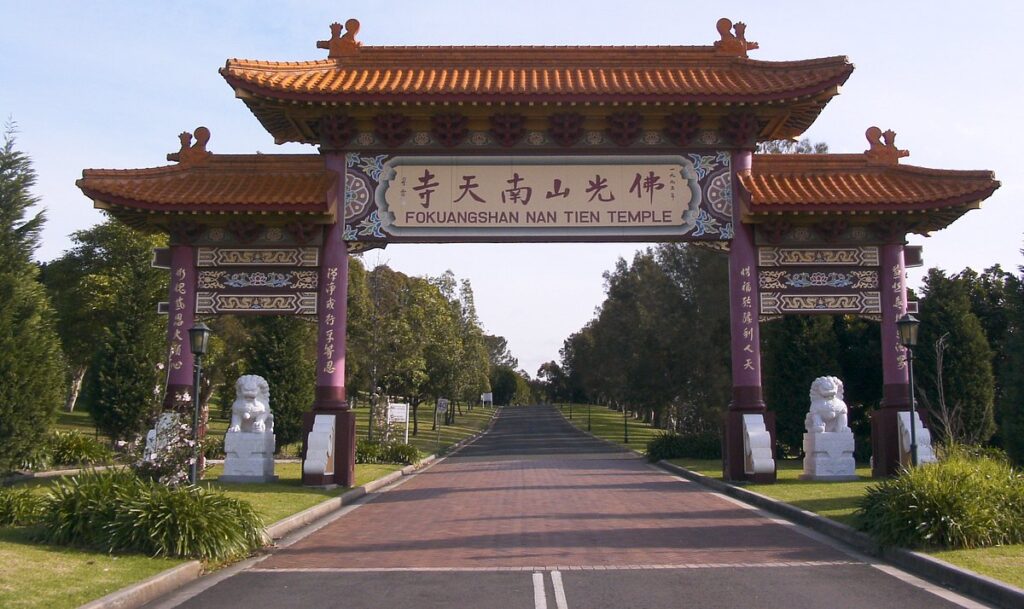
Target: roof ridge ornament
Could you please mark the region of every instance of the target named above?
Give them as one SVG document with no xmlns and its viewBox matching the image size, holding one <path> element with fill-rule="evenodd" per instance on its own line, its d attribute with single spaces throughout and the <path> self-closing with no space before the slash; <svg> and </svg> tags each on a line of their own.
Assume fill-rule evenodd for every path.
<svg viewBox="0 0 1024 609">
<path fill-rule="evenodd" d="M 883 132 L 876 126 L 871 126 L 866 130 L 865 134 L 870 146 L 864 153 L 869 164 L 886 165 L 897 165 L 900 158 L 909 156 L 909 151 L 896 149 L 895 140 L 896 133 L 890 129 Z"/>
<path fill-rule="evenodd" d="M 356 19 L 352 18 L 345 22 L 344 29 L 347 31 L 342 35 L 342 25 L 336 22 L 330 25 L 331 35 L 330 40 L 317 41 L 317 48 L 328 49 L 328 59 L 335 59 L 356 54 L 363 43 L 354 39 L 360 28 L 360 22 Z"/>
<path fill-rule="evenodd" d="M 178 136 L 181 143 L 180 152 L 167 154 L 167 160 L 179 162 L 182 165 L 195 164 L 206 160 L 212 153 L 206 150 L 206 145 L 210 138 L 210 133 L 209 129 L 203 126 L 199 126 L 194 130 L 195 144 L 192 143 L 193 133 L 187 132 L 183 132 Z"/>
<path fill-rule="evenodd" d="M 736 56 L 746 58 L 748 55 L 748 50 L 758 49 L 760 45 L 756 42 L 748 42 L 745 37 L 745 31 L 746 25 L 742 22 L 733 23 L 730 19 L 723 17 L 717 21 L 716 26 L 721 38 L 719 41 L 715 41 L 713 46 L 722 54 Z"/>
</svg>

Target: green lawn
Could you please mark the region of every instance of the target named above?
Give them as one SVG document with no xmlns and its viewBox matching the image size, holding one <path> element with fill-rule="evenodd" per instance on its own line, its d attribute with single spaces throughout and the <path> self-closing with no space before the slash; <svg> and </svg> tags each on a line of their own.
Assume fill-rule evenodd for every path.
<svg viewBox="0 0 1024 609">
<path fill-rule="evenodd" d="M 639 453 L 644 453 L 647 443 L 656 435 L 663 431 L 631 418 L 624 420 L 623 413 L 598 405 L 574 404 L 557 404 L 563 416 L 577 427 L 604 439 L 620 444 L 624 444 L 624 437 L 628 432 L 628 448 Z M 588 427 L 588 411 L 589 413 L 589 430 Z"/>
<path fill-rule="evenodd" d="M 64 547 L 39 544 L 31 541 L 31 529 L 0 527 L 0 606 L 9 609 L 57 609 L 72 608 L 115 591 L 127 585 L 140 581 L 185 561 L 178 559 L 156 559 L 141 555 L 112 555 Z"/>
<path fill-rule="evenodd" d="M 186 561 L 178 559 L 156 559 L 140 555 L 112 555 L 33 542 L 31 529 L 0 526 L 0 607 L 15 609 L 53 609 L 72 608 L 142 580 Z M 215 482 L 224 469 L 218 465 L 206 470 L 203 485 L 222 490 L 230 496 L 250 502 L 269 524 L 313 506 L 327 498 L 340 496 L 347 488 L 315 489 L 301 486 L 301 465 L 297 463 L 278 463 L 274 469 L 280 480 L 269 484 L 240 484 Z M 423 455 L 433 453 L 438 446 L 443 452 L 453 444 L 484 429 L 494 413 L 493 409 L 476 408 L 457 417 L 455 425 L 441 425 L 439 445 L 434 444 L 438 434 L 430 430 L 433 410 L 423 407 L 419 411 L 420 435 L 410 440 Z M 96 435 L 95 429 L 87 412 L 61 413 L 56 427 Z M 357 464 L 355 484 L 360 486 L 403 467 L 391 464 L 377 465 Z M 358 435 L 365 437 L 368 419 L 368 409 L 356 409 Z M 54 480 L 40 479 L 23 483 L 40 493 L 46 492 Z M 225 433 L 228 420 L 213 418 L 209 427 L 212 433 Z"/>
<path fill-rule="evenodd" d="M 301 486 L 301 463 L 278 463 L 275 467 L 275 473 L 280 479 L 275 483 L 220 483 L 215 480 L 223 473 L 223 465 L 217 465 L 206 471 L 203 485 L 223 491 L 229 496 L 250 502 L 264 519 L 265 523 L 270 524 L 315 505 L 327 498 L 339 496 L 348 489 L 344 487 L 332 489 L 320 489 Z M 388 464 L 357 464 L 355 486 L 363 485 L 400 469 L 402 465 Z"/>
</svg>

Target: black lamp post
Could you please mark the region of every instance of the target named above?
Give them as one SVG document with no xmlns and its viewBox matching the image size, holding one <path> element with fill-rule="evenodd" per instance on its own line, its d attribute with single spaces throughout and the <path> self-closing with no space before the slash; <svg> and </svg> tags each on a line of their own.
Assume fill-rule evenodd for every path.
<svg viewBox="0 0 1024 609">
<path fill-rule="evenodd" d="M 587 431 L 590 432 L 591 430 L 591 405 L 588 400 L 587 409 Z"/>
<path fill-rule="evenodd" d="M 916 346 L 918 337 L 919 320 L 909 313 L 903 315 L 896 323 L 898 330 L 901 344 L 906 348 L 907 352 L 909 397 L 910 403 L 911 463 L 914 468 L 918 465 L 918 454 L 916 438 L 916 420 L 913 363 L 913 354 L 912 347 Z"/>
<path fill-rule="evenodd" d="M 188 330 L 191 351 L 194 356 L 193 418 L 192 423 L 192 436 L 193 446 L 190 470 L 190 483 L 195 485 L 198 481 L 198 465 L 199 445 L 198 431 L 200 400 L 201 366 L 201 358 L 207 351 L 211 331 L 204 323 L 200 322 Z"/>
</svg>

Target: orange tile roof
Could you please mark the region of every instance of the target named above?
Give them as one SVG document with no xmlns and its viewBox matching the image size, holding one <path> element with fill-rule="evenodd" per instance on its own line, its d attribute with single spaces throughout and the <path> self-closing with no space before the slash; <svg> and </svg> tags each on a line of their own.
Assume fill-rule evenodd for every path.
<svg viewBox="0 0 1024 609">
<path fill-rule="evenodd" d="M 864 154 L 768 154 L 754 156 L 751 171 L 739 176 L 748 204 L 748 213 L 753 216 L 778 213 L 867 212 L 947 212 L 933 219 L 941 225 L 927 224 L 926 230 L 937 230 L 990 196 L 1000 185 L 991 171 L 938 170 L 905 165 L 871 163 Z"/>
<path fill-rule="evenodd" d="M 363 104 L 450 103 L 481 104 L 480 113 L 491 104 L 636 104 L 657 113 L 654 104 L 697 105 L 715 110 L 729 105 L 756 105 L 767 124 L 763 139 L 797 137 L 809 127 L 853 71 L 853 65 L 843 56 L 801 61 L 770 62 L 726 55 L 713 47 L 652 46 L 646 47 L 361 47 L 358 52 L 335 59 L 301 62 L 274 62 L 232 59 L 219 71 L 278 143 L 292 141 L 318 144 L 305 123 L 315 123 L 317 112 L 337 112 Z"/>
<path fill-rule="evenodd" d="M 142 212 L 201 213 L 206 212 L 255 213 L 275 212 L 330 214 L 330 192 L 337 182 L 336 174 L 326 169 L 323 158 L 318 155 L 257 155 L 211 155 L 204 161 L 153 168 L 128 170 L 86 169 L 76 185 L 100 207 Z"/>
<path fill-rule="evenodd" d="M 649 47 L 361 47 L 358 53 L 339 59 L 302 62 L 273 62 L 232 59 L 219 71 L 232 86 L 266 97 L 317 102 L 464 101 L 506 102 L 525 101 L 636 101 L 745 103 L 774 102 L 820 93 L 845 82 L 854 68 L 845 56 L 802 61 L 770 62 L 724 56 L 712 47 L 653 46 Z"/>
</svg>

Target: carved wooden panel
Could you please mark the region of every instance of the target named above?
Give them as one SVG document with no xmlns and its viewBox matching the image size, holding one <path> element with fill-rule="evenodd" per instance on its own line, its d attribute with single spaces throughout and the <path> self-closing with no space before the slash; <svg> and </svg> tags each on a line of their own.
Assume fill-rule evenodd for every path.
<svg viewBox="0 0 1024 609">
<path fill-rule="evenodd" d="M 316 267 L 319 263 L 319 247 L 271 248 L 249 248 L 227 247 L 223 248 L 207 247 L 198 247 L 197 252 L 197 258 L 196 263 L 198 267 L 238 267 L 242 266 L 253 267 L 273 266 L 298 267 Z"/>
<path fill-rule="evenodd" d="M 872 246 L 861 247 L 814 247 L 798 248 L 776 247 L 758 247 L 758 263 L 760 267 L 812 266 L 843 266 L 876 267 L 880 265 L 879 248 Z"/>
<path fill-rule="evenodd" d="M 866 291 L 857 293 L 839 294 L 818 294 L 810 293 L 798 294 L 769 292 L 761 294 L 761 315 L 798 314 L 848 314 L 881 315 L 881 300 L 879 291 Z"/>
<path fill-rule="evenodd" d="M 272 314 L 317 315 L 317 292 L 304 292 L 287 294 L 271 293 L 249 294 L 236 294 L 207 291 L 198 291 L 196 302 L 196 314 L 245 313 Z"/>
</svg>

